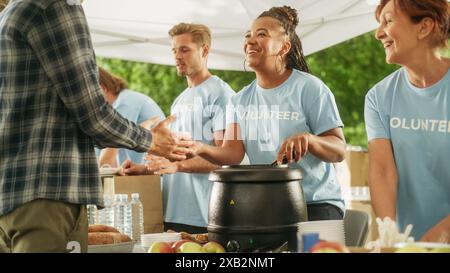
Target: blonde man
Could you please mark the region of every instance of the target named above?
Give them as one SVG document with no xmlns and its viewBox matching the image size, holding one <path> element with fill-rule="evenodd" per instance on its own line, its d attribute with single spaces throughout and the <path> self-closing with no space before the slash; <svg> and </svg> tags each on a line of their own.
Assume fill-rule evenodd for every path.
<svg viewBox="0 0 450 273">
<path fill-rule="evenodd" d="M 171 131 L 190 133 L 194 139 L 212 145 L 221 146 L 225 125 L 225 108 L 230 98 L 234 93 L 230 86 L 218 77 L 211 74 L 207 67 L 207 61 L 211 46 L 211 34 L 209 29 L 206 25 L 181 23 L 168 31 L 172 41 L 172 50 L 178 75 L 186 77 L 188 87 L 177 97 L 171 108 L 171 114 L 177 116 L 177 120 L 171 125 Z M 155 159 L 148 166 L 150 170 L 160 174 L 165 174 L 163 178 L 163 194 L 165 225 L 165 229 L 198 233 L 206 232 L 206 226 L 208 222 L 208 207 L 212 184 L 208 179 L 208 173 L 219 167 L 199 157 L 196 157 L 185 161 L 173 162 L 161 158 Z"/>
</svg>

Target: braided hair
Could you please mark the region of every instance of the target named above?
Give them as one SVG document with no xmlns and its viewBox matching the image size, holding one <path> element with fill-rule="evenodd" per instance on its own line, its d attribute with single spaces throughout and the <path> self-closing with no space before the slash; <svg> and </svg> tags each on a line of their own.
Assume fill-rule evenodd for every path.
<svg viewBox="0 0 450 273">
<path fill-rule="evenodd" d="M 273 7 L 270 9 L 261 13 L 257 18 L 266 17 L 270 17 L 276 19 L 284 29 L 289 38 L 291 44 L 291 48 L 287 55 L 287 68 L 296 69 L 305 72 L 310 73 L 310 70 L 307 64 L 303 51 L 301 42 L 295 30 L 299 22 L 297 10 L 292 8 L 288 6 L 284 6 L 280 7 Z"/>
</svg>

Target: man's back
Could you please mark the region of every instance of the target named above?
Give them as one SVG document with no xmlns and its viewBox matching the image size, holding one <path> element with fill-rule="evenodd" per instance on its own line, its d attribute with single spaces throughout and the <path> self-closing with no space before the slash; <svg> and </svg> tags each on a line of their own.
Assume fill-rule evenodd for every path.
<svg viewBox="0 0 450 273">
<path fill-rule="evenodd" d="M 150 145 L 149 133 L 133 126 L 108 106 L 99 88 L 96 62 L 85 17 L 80 5 L 68 5 L 65 0 L 20 1 L 12 0 L 0 16 L 0 191 L 0 216 L 27 202 L 39 198 L 84 204 L 101 204 L 101 188 L 94 149 L 94 140 L 98 145 L 115 147 L 119 145 L 146 151 Z"/>
</svg>

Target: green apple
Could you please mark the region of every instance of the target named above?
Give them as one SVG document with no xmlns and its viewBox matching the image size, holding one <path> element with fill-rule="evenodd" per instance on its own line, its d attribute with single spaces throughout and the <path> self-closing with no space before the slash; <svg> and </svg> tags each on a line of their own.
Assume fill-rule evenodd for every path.
<svg viewBox="0 0 450 273">
<path fill-rule="evenodd" d="M 418 246 L 414 244 L 409 244 L 404 247 L 400 248 L 395 251 L 395 253 L 426 253 L 428 252 L 426 248 Z"/>
<path fill-rule="evenodd" d="M 183 253 L 203 253 L 203 250 L 201 245 L 197 243 L 193 242 L 184 242 L 180 247 L 180 252 Z"/>
<path fill-rule="evenodd" d="M 202 246 L 204 252 L 209 253 L 225 253 L 225 250 L 223 246 L 216 242 L 209 242 Z"/>
<path fill-rule="evenodd" d="M 153 242 L 148 251 L 148 253 L 173 253 L 173 251 L 169 243 L 165 242 Z"/>
<path fill-rule="evenodd" d="M 435 248 L 429 251 L 431 253 L 450 253 L 450 247 L 438 247 L 440 248 Z"/>
<path fill-rule="evenodd" d="M 335 250 L 337 249 L 331 248 L 323 247 L 325 248 L 318 249 L 312 252 L 315 253 L 340 253 L 342 252 Z"/>
<path fill-rule="evenodd" d="M 184 243 L 188 242 L 192 242 L 192 241 L 187 239 L 183 239 L 178 241 L 177 241 L 172 244 L 172 249 L 174 253 L 181 253 L 181 249 L 180 248 Z"/>
</svg>

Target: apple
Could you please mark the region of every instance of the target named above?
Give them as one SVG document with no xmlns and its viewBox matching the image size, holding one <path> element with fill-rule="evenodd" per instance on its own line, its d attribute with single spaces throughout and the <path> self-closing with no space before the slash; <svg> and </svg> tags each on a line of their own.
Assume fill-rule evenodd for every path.
<svg viewBox="0 0 450 273">
<path fill-rule="evenodd" d="M 153 242 L 148 251 L 148 253 L 173 253 L 173 251 L 169 243 L 165 242 Z"/>
<path fill-rule="evenodd" d="M 426 253 L 428 252 L 426 248 L 418 246 L 414 244 L 409 244 L 405 246 L 396 250 L 395 253 Z"/>
<path fill-rule="evenodd" d="M 435 248 L 429 251 L 429 253 L 450 253 L 450 247 L 444 247 L 440 248 Z"/>
<path fill-rule="evenodd" d="M 203 253 L 203 249 L 201 245 L 197 243 L 193 242 L 186 242 L 182 244 L 180 248 L 181 253 Z"/>
<path fill-rule="evenodd" d="M 192 242 L 192 241 L 187 239 L 183 239 L 178 241 L 177 241 L 173 243 L 172 244 L 172 249 L 174 253 L 181 253 L 180 247 L 185 243 L 188 242 Z"/>
<path fill-rule="evenodd" d="M 223 246 L 216 242 L 209 242 L 204 245 L 203 246 L 203 252 L 208 253 L 224 253 L 226 252 Z"/>
<path fill-rule="evenodd" d="M 333 242 L 321 241 L 313 246 L 309 251 L 311 253 L 345 253 L 349 251 L 344 247 L 338 243 Z"/>
</svg>

